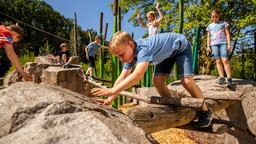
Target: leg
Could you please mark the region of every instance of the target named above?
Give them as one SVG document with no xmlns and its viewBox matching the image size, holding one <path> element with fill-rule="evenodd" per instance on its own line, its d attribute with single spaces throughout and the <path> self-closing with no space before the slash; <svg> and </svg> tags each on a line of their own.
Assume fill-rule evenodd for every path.
<svg viewBox="0 0 256 144">
<path fill-rule="evenodd" d="M 190 77 L 185 77 L 181 78 L 181 82 L 184 88 L 190 93 L 193 98 L 203 98 L 203 95 L 201 90 L 195 82 L 192 76 Z M 207 105 L 206 107 L 205 101 L 202 106 L 201 110 L 206 111 L 208 110 Z"/>
<path fill-rule="evenodd" d="M 156 75 L 158 76 L 154 76 L 153 79 L 153 83 L 159 94 L 163 97 L 172 97 L 171 93 L 167 86 L 165 84 L 165 80 L 166 80 L 168 76 L 164 75 Z"/>
<path fill-rule="evenodd" d="M 228 59 L 228 55 L 227 44 L 221 44 L 220 47 L 220 53 L 224 67 L 226 73 L 228 78 L 231 78 L 231 69 Z"/>
<path fill-rule="evenodd" d="M 95 67 L 94 57 L 90 56 L 89 57 L 89 67 L 86 72 L 87 76 L 89 74 L 91 76 L 93 76 L 94 67 Z"/>
<path fill-rule="evenodd" d="M 192 54 L 191 49 L 189 46 L 188 48 L 176 56 L 176 61 L 178 69 L 178 73 L 181 80 L 181 82 L 184 88 L 190 93 L 192 97 L 197 98 L 203 98 L 203 95 L 201 90 L 196 84 L 193 78 L 194 73 L 193 75 L 192 62 Z M 203 102 L 200 112 L 198 122 L 198 126 L 201 127 L 207 127 L 210 125 L 211 121 L 211 113 L 207 107 L 205 102 Z"/>
<path fill-rule="evenodd" d="M 224 77 L 224 73 L 223 68 L 222 61 L 219 57 L 217 60 L 216 58 L 216 64 L 218 72 L 220 76 L 220 77 Z"/>
<path fill-rule="evenodd" d="M 222 58 L 221 51 L 221 45 L 216 45 L 212 46 L 212 53 L 213 53 L 216 60 L 216 65 L 218 72 L 218 73 L 220 77 L 218 81 L 218 84 L 222 85 L 225 84 L 224 71 L 221 56 Z"/>
<path fill-rule="evenodd" d="M 166 59 L 162 62 L 156 65 L 155 68 L 154 75 L 152 80 L 155 87 L 160 95 L 160 96 L 165 97 L 172 97 L 170 90 L 168 88 L 165 83 L 166 79 L 167 79 L 171 72 L 171 70 L 175 62 L 175 58 L 169 57 L 171 58 Z"/>
<path fill-rule="evenodd" d="M 89 67 L 86 72 L 87 75 L 88 73 L 91 77 L 93 74 L 93 67 Z"/>
<path fill-rule="evenodd" d="M 231 78 L 231 68 L 229 63 L 228 58 L 222 58 L 223 63 L 224 67 L 226 73 L 228 78 Z"/>
<path fill-rule="evenodd" d="M 62 55 L 62 59 L 64 62 L 65 65 L 67 62 L 67 55 L 65 54 Z"/>
</svg>

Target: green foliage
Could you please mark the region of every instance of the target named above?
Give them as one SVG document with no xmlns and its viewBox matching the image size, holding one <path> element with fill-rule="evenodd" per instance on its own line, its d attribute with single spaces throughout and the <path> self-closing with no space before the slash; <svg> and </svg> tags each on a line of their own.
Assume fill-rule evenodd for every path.
<svg viewBox="0 0 256 144">
<path fill-rule="evenodd" d="M 51 46 L 48 42 L 47 40 L 46 43 L 43 45 L 44 46 L 39 49 L 39 55 L 44 56 L 48 55 L 49 54 L 54 54 L 57 52 L 53 53 L 52 52 L 54 51 L 54 47 Z"/>
<path fill-rule="evenodd" d="M 249 49 L 249 50 L 244 51 L 237 56 L 232 59 L 231 63 L 232 73 L 233 77 L 238 78 L 240 78 L 250 80 L 254 80 L 255 82 L 255 73 L 256 59 L 256 55 L 253 51 Z"/>
<path fill-rule="evenodd" d="M 0 7 L 1 11 L 0 16 L 0 20 L 1 24 L 9 25 L 18 22 L 20 26 L 24 29 L 24 33 L 23 40 L 18 44 L 20 49 L 25 48 L 31 52 L 33 52 L 35 56 L 42 55 L 52 54 L 56 55 L 59 50 L 60 50 L 59 45 L 64 42 L 68 45 L 72 55 L 73 53 L 73 48 L 74 44 L 73 40 L 72 31 L 74 26 L 72 18 L 66 18 L 58 12 L 45 2 L 40 0 L 0 0 Z M 80 61 L 85 61 L 85 57 L 84 48 L 89 42 L 88 32 L 81 30 L 81 26 L 77 26 L 77 32 L 78 36 L 77 49 L 78 56 Z M 1 67 L 0 75 L 4 75 L 4 74 L 8 68 L 3 67 L 11 65 L 9 61 L 6 63 L 2 63 L 6 61 L 1 59 L 0 63 Z M 96 31 L 91 30 L 93 35 L 97 35 Z M 20 53 L 16 50 L 17 54 Z"/>
<path fill-rule="evenodd" d="M 201 24 L 202 28 L 200 44 L 200 52 L 199 52 L 201 60 L 199 60 L 200 68 L 199 73 L 203 74 L 203 71 L 207 71 L 205 69 L 210 68 L 210 70 L 206 73 L 214 75 L 219 75 L 212 60 L 206 60 L 210 58 L 206 56 L 205 47 L 206 49 L 206 34 L 205 29 L 207 25 L 211 23 L 210 13 L 212 9 L 217 8 L 221 10 L 222 14 L 221 19 L 229 23 L 230 27 L 231 40 L 236 40 L 236 39 L 255 32 L 256 28 L 256 23 L 255 19 L 256 15 L 256 8 L 255 10 L 256 0 L 249 1 L 233 0 L 224 0 L 212 1 L 206 0 L 196 1 L 184 0 L 184 14 L 183 33 L 191 42 L 195 36 L 196 31 L 195 29 Z M 168 1 L 162 0 L 156 1 L 159 2 L 165 18 L 161 25 L 161 32 L 178 32 L 179 16 L 181 12 L 179 10 L 179 1 L 169 0 Z M 144 21 L 147 21 L 145 14 L 150 10 L 156 11 L 153 5 L 155 1 L 153 0 L 142 1 L 138 0 L 126 0 L 120 2 L 122 9 L 123 7 L 122 13 L 124 14 L 129 12 L 133 12 L 130 17 L 129 21 L 132 22 L 135 27 L 140 26 L 140 25 L 137 19 L 138 10 L 141 14 L 141 16 Z M 251 57 L 250 61 L 248 57 L 244 57 L 245 61 L 243 70 L 247 72 L 241 74 L 235 72 L 241 70 L 241 57 L 237 56 L 232 56 L 232 53 L 230 57 L 237 59 L 232 61 L 232 67 L 237 71 L 233 72 L 234 77 L 240 78 L 251 79 L 253 75 L 252 72 L 256 76 L 255 72 L 249 69 L 255 67 L 255 57 Z M 233 46 L 233 52 L 239 51 L 239 43 Z M 244 47 L 247 49 L 250 47 Z"/>
</svg>

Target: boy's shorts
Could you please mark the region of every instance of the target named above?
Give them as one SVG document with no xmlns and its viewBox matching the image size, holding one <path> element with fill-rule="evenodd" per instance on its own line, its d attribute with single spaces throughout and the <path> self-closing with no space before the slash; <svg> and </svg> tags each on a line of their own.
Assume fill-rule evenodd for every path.
<svg viewBox="0 0 256 144">
<path fill-rule="evenodd" d="M 160 63 L 156 65 L 156 67 L 154 73 L 155 77 L 157 75 L 170 75 L 171 69 L 172 71 L 173 66 L 175 63 L 176 61 L 178 72 L 179 79 L 180 78 L 185 77 L 189 77 L 194 75 L 193 69 L 192 66 L 192 52 L 190 44 L 185 48 L 185 50 L 173 56 L 171 56 Z"/>
<path fill-rule="evenodd" d="M 94 68 L 95 66 L 95 58 L 93 56 L 89 56 L 89 66 Z"/>
<path fill-rule="evenodd" d="M 222 58 L 227 58 L 228 56 L 227 44 L 217 44 L 219 45 L 215 45 L 211 46 L 212 51 L 212 55 L 213 54 L 215 59 Z"/>
</svg>

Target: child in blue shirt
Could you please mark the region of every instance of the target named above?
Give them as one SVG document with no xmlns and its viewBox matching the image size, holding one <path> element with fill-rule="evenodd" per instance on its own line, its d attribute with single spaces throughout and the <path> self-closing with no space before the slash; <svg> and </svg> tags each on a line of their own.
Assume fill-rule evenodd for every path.
<svg viewBox="0 0 256 144">
<path fill-rule="evenodd" d="M 203 95 L 200 89 L 195 83 L 193 78 L 192 61 L 192 53 L 190 44 L 184 35 L 175 33 L 165 33 L 148 36 L 146 39 L 142 39 L 134 41 L 128 32 L 120 31 L 115 33 L 110 40 L 109 46 L 109 50 L 113 55 L 117 56 L 120 60 L 124 62 L 123 70 L 118 78 L 115 83 L 113 88 L 104 89 L 102 88 L 94 88 L 91 93 L 96 96 L 108 96 L 108 99 L 95 99 L 96 101 L 101 102 L 105 104 L 110 104 L 114 100 L 118 93 L 131 87 L 136 84 L 142 79 L 147 68 L 151 64 L 156 65 L 153 79 L 153 83 L 159 94 L 163 97 L 172 97 L 171 93 L 167 86 L 165 85 L 165 81 L 168 77 L 173 66 L 176 61 L 178 69 L 178 74 L 181 80 L 182 84 L 185 88 L 193 97 L 198 98 L 203 98 Z M 201 109 L 199 118 L 198 123 L 200 127 L 206 127 L 210 125 L 211 117 L 211 113 L 208 109 L 205 103 L 204 103 Z M 133 67 L 136 63 L 136 66 L 133 72 L 132 71 Z"/>
<path fill-rule="evenodd" d="M 100 37 L 96 36 L 94 40 L 94 42 L 89 43 L 89 45 L 85 47 L 86 57 L 89 62 L 89 67 L 86 72 L 86 75 L 89 75 L 92 80 L 93 78 L 93 70 L 95 67 L 95 56 L 98 49 L 99 48 L 107 48 L 105 49 L 109 48 L 105 46 L 101 46 L 100 43 Z"/>
</svg>

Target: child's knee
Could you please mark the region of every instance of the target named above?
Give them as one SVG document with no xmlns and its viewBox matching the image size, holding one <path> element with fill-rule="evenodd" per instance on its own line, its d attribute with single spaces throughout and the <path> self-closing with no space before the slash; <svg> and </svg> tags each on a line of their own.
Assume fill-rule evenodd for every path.
<svg viewBox="0 0 256 144">
<path fill-rule="evenodd" d="M 66 54 L 63 54 L 62 57 L 63 59 L 67 57 Z"/>
<path fill-rule="evenodd" d="M 184 77 L 181 79 L 182 85 L 188 87 L 186 86 L 191 86 L 195 84 L 193 77 Z"/>
<path fill-rule="evenodd" d="M 154 76 L 152 79 L 152 81 L 155 87 L 157 87 L 159 85 L 165 84 L 165 80 L 160 76 Z"/>
</svg>

